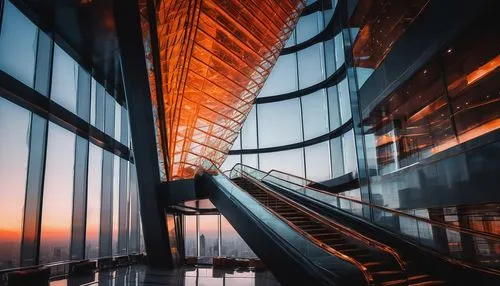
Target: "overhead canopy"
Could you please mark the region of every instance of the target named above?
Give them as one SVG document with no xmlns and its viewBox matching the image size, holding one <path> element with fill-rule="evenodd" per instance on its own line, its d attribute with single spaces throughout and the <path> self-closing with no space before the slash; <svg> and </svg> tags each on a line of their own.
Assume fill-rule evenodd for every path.
<svg viewBox="0 0 500 286">
<path fill-rule="evenodd" d="M 209 162 L 218 166 L 223 163 L 247 115 L 252 107 L 252 103 L 262 87 L 292 31 L 305 4 L 304 0 L 163 0 L 157 4 L 156 15 L 158 40 L 161 69 L 161 91 L 155 92 L 156 87 L 152 86 L 153 101 L 160 115 L 157 120 L 159 133 L 165 132 L 167 143 L 159 142 L 159 151 L 163 152 L 162 146 L 168 146 L 168 179 L 191 178 L 199 167 Z M 152 78 L 150 82 L 155 83 L 157 79 Z M 157 141 L 163 140 L 161 135 Z"/>
</svg>

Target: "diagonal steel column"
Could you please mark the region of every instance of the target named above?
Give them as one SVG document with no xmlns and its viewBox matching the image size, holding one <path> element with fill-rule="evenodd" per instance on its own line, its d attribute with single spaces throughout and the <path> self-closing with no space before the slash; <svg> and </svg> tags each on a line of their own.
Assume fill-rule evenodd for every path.
<svg viewBox="0 0 500 286">
<path fill-rule="evenodd" d="M 151 99 L 145 59 L 145 54 L 140 23 L 138 0 L 122 0 L 114 2 L 114 11 L 121 58 L 121 66 L 125 92 L 130 116 L 130 124 L 139 191 L 142 223 L 145 243 L 150 265 L 156 267 L 173 267 L 165 218 L 156 190 L 160 182 L 160 178 L 158 161 Z"/>
</svg>

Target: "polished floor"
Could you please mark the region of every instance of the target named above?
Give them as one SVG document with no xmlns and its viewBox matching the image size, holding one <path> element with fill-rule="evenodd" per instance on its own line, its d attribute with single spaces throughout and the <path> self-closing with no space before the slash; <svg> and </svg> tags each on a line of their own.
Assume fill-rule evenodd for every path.
<svg viewBox="0 0 500 286">
<path fill-rule="evenodd" d="M 94 275 L 79 277 L 72 277 L 51 282 L 49 286 L 65 286 L 98 285 L 115 286 L 124 285 L 148 285 L 169 286 L 171 285 L 200 286 L 279 286 L 280 285 L 274 277 L 269 271 L 253 271 L 246 269 L 240 269 L 222 270 L 205 267 L 184 267 L 179 269 L 169 270 L 164 270 L 152 269 L 142 265 L 136 265 L 127 267 L 98 272 Z"/>
</svg>

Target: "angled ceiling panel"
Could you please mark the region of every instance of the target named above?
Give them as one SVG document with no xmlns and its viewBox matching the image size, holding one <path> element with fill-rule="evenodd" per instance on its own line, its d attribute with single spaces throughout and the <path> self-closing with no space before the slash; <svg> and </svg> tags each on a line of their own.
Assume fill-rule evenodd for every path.
<svg viewBox="0 0 500 286">
<path fill-rule="evenodd" d="M 302 10 L 305 6 L 305 0 L 162 0 L 157 3 L 156 15 L 161 75 L 161 92 L 156 92 L 154 85 L 157 79 L 151 78 L 153 102 L 158 113 L 165 115 L 157 118 L 157 128 L 164 126 L 168 150 L 168 179 L 191 178 L 204 163 L 211 162 L 218 166 L 223 162 L 252 106 L 253 102 L 268 76 L 295 25 Z M 165 146 L 164 142 L 159 142 L 159 151 L 163 152 L 161 146 Z"/>
</svg>

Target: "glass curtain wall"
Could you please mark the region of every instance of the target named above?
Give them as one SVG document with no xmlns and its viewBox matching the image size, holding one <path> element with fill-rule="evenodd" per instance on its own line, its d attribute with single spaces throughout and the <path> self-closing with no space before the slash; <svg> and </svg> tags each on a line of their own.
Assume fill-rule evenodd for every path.
<svg viewBox="0 0 500 286">
<path fill-rule="evenodd" d="M 137 253 L 142 251 L 138 190 L 135 166 L 126 157 L 120 157 L 114 146 L 130 147 L 128 113 L 125 105 L 114 98 L 115 91 L 105 87 L 63 49 L 56 44 L 9 1 L 3 1 L 4 5 L 0 24 L 0 72 L 4 73 L 10 82 L 17 82 L 33 90 L 33 94 L 60 106 L 109 136 L 113 144 L 103 143 L 95 145 L 90 136 L 77 133 L 69 126 L 73 123 L 62 124 L 51 117 L 49 112 L 44 118 L 15 103 L 4 93 L 0 92 L 0 201 L 0 216 L 7 219 L 0 220 L 0 269 L 5 269 L 68 260 Z M 108 237 L 111 245 L 105 244 Z M 40 243 L 38 252 L 35 244 Z"/>
<path fill-rule="evenodd" d="M 253 252 L 227 220 L 225 217 L 219 214 L 207 214 L 205 215 L 184 215 L 184 248 L 186 257 L 198 257 L 198 263 L 212 263 L 212 258 L 219 256 L 238 258 L 257 258 Z"/>
<path fill-rule="evenodd" d="M 223 171 L 231 169 L 237 162 L 267 171 L 275 169 L 317 181 L 323 181 L 353 172 L 357 173 L 357 163 L 352 129 L 348 128 L 351 121 L 351 108 L 348 82 L 342 72 L 344 68 L 344 48 L 341 34 L 324 35 L 325 28 L 334 23 L 333 15 L 338 1 L 325 1 L 322 8 L 301 17 L 296 28 L 266 82 L 244 124 L 237 139 L 221 169 Z"/>
</svg>

